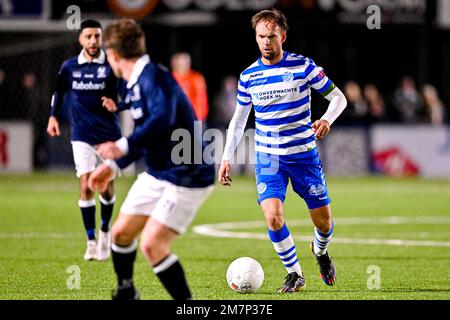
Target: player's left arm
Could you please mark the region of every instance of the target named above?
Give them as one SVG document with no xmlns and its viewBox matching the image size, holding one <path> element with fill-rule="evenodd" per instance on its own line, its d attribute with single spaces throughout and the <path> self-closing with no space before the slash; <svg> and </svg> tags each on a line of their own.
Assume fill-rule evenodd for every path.
<svg viewBox="0 0 450 320">
<path fill-rule="evenodd" d="M 315 133 L 315 135 L 318 140 L 322 139 L 330 132 L 331 126 L 338 117 L 343 111 L 347 105 L 347 101 L 344 94 L 342 92 L 325 74 L 323 68 L 319 67 L 311 60 L 306 72 L 307 74 L 308 85 L 317 91 L 326 99 L 330 102 L 326 112 L 320 119 L 315 121 L 312 125 L 312 129 Z"/>
</svg>

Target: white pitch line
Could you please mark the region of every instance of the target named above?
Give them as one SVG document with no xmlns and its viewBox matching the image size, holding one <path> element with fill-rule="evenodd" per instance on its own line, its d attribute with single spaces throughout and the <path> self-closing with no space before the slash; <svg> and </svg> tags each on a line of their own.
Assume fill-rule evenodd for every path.
<svg viewBox="0 0 450 320">
<path fill-rule="evenodd" d="M 193 232 L 202 235 L 226 238 L 251 239 L 268 239 L 267 233 L 236 232 L 232 230 L 266 227 L 264 221 L 245 221 L 243 222 L 231 222 L 212 224 L 198 225 L 193 228 Z M 364 224 L 381 225 L 419 224 L 450 224 L 450 217 L 444 217 L 440 216 L 430 217 L 425 216 L 423 217 L 393 217 L 371 218 L 366 217 L 342 218 L 338 218 L 334 219 L 336 225 L 360 225 Z M 368 239 L 341 237 L 333 237 L 333 243 L 350 244 L 388 245 L 395 246 L 414 246 L 437 247 L 450 247 L 450 242 L 442 241 L 420 240 L 384 239 Z M 296 226 L 310 224 L 310 220 L 304 219 L 302 220 L 291 220 L 289 223 L 290 226 Z M 308 236 L 294 236 L 295 240 L 309 242 L 312 238 Z"/>
<path fill-rule="evenodd" d="M 42 239 L 54 239 L 75 238 L 81 238 L 82 236 L 83 235 L 72 233 L 48 233 L 42 232 L 44 233 L 30 232 L 12 232 L 8 233 L 0 233 L 0 239 L 37 239 L 35 238 Z"/>
</svg>

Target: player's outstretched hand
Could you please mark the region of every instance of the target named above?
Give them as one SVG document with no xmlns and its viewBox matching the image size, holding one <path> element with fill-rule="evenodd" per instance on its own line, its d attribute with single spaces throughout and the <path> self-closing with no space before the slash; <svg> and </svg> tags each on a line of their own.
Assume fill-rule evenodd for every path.
<svg viewBox="0 0 450 320">
<path fill-rule="evenodd" d="M 117 107 L 114 101 L 110 98 L 104 96 L 101 98 L 102 102 L 102 106 L 106 108 L 109 112 L 115 112 L 117 111 Z"/>
<path fill-rule="evenodd" d="M 51 137 L 60 136 L 59 122 L 57 120 L 54 116 L 51 116 L 49 119 L 48 123 L 47 132 Z"/>
<path fill-rule="evenodd" d="M 316 139 L 320 140 L 324 138 L 330 131 L 330 125 L 328 121 L 323 119 L 319 120 L 316 120 L 312 125 L 312 129 L 315 134 Z"/>
<path fill-rule="evenodd" d="M 230 173 L 230 165 L 229 161 L 223 161 L 220 166 L 218 173 L 218 182 L 224 186 L 231 186 L 232 178 L 231 180 Z"/>
<path fill-rule="evenodd" d="M 97 153 L 101 158 L 106 159 L 117 159 L 123 156 L 123 154 L 114 142 L 109 141 L 96 146 L 97 150 Z"/>
<path fill-rule="evenodd" d="M 106 191 L 108 187 L 109 182 L 114 179 L 114 173 L 112 169 L 106 164 L 101 164 L 101 165 L 97 167 L 95 171 L 91 174 L 90 175 L 88 181 L 88 187 L 93 191 L 102 193 Z"/>
</svg>

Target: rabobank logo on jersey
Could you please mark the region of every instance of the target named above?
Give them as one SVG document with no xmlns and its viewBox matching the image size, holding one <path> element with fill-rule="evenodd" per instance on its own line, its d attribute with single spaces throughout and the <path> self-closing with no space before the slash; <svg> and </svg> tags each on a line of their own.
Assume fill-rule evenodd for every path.
<svg viewBox="0 0 450 320">
<path fill-rule="evenodd" d="M 107 87 L 106 86 L 105 82 L 97 83 L 93 83 L 92 81 L 86 82 L 88 83 L 81 81 L 73 81 L 72 84 L 72 89 L 75 90 L 103 90 Z"/>
</svg>

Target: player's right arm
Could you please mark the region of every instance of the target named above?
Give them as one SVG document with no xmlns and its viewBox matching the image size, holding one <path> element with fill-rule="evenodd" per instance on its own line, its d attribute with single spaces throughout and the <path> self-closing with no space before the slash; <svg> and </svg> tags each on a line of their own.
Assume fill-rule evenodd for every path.
<svg viewBox="0 0 450 320">
<path fill-rule="evenodd" d="M 250 95 L 246 91 L 241 80 L 239 80 L 237 99 L 236 108 L 233 116 L 230 122 L 227 133 L 227 137 L 221 164 L 218 173 L 218 182 L 226 187 L 231 185 L 230 169 L 231 171 L 230 161 L 243 135 L 247 120 L 252 107 Z"/>
<path fill-rule="evenodd" d="M 109 112 L 113 112 L 122 111 L 128 109 L 130 109 L 130 105 L 125 102 L 126 88 L 126 82 L 122 79 L 118 79 L 117 81 L 116 88 L 118 99 L 114 99 L 106 96 L 101 97 L 102 102 L 102 106 L 108 110 Z"/>
<path fill-rule="evenodd" d="M 63 102 L 65 92 L 69 89 L 68 80 L 68 72 L 66 63 L 63 63 L 58 75 L 55 91 L 52 97 L 51 104 L 51 108 L 50 115 L 47 128 L 47 133 L 52 137 L 60 135 L 60 132 L 58 118 Z"/>
</svg>

